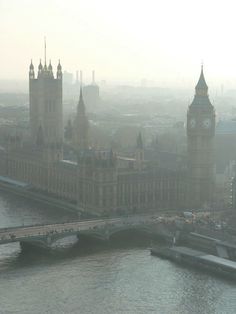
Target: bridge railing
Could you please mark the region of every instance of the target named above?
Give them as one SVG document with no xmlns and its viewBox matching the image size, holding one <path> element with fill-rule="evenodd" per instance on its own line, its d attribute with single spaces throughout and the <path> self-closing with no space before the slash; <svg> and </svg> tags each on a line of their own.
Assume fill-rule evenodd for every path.
<svg viewBox="0 0 236 314">
<path fill-rule="evenodd" d="M 142 214 L 141 215 L 125 216 L 120 216 L 105 218 L 100 218 L 77 220 L 73 220 L 64 222 L 48 223 L 39 223 L 27 225 L 13 226 L 8 227 L 0 228 L 0 232 L 5 231 L 10 231 L 16 229 L 20 229 L 33 227 L 46 226 L 53 226 L 67 224 L 87 222 L 95 222 L 102 221 L 107 222 L 109 223 L 110 221 L 122 219 L 120 220 L 125 221 L 129 221 L 135 218 L 141 218 L 150 217 L 154 215 Z"/>
</svg>

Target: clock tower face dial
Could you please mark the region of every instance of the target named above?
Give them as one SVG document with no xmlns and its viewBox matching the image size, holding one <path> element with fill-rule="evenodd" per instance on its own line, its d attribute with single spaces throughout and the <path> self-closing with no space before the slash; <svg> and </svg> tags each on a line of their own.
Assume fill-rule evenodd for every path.
<svg viewBox="0 0 236 314">
<path fill-rule="evenodd" d="M 195 128 L 196 124 L 196 120 L 192 118 L 191 120 L 190 118 L 189 126 L 190 124 L 190 128 Z"/>
<path fill-rule="evenodd" d="M 203 126 L 205 129 L 209 129 L 211 126 L 211 119 L 207 118 L 203 120 Z"/>
</svg>

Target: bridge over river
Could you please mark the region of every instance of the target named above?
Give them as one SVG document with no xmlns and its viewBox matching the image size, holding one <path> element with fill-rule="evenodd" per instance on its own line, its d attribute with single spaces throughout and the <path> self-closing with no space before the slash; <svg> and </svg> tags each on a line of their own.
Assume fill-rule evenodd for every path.
<svg viewBox="0 0 236 314">
<path fill-rule="evenodd" d="M 151 235 L 169 239 L 173 237 L 172 233 L 166 228 L 164 224 L 158 223 L 157 218 L 158 217 L 146 215 L 136 215 L 128 217 L 121 217 L 102 219 L 84 220 L 61 223 L 13 227 L 0 229 L 0 244 L 5 244 L 15 242 L 20 242 L 22 246 L 29 244 L 41 247 L 48 248 L 57 241 L 66 237 L 74 235 L 88 235 L 103 240 L 109 240 L 110 237 L 116 233 L 125 231 L 126 230 L 137 230 Z"/>
</svg>

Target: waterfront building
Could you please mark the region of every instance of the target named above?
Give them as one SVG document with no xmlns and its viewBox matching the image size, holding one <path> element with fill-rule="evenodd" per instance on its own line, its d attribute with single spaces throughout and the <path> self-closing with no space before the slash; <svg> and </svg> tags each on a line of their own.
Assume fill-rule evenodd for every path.
<svg viewBox="0 0 236 314">
<path fill-rule="evenodd" d="M 46 158 L 50 158 L 53 160 L 59 160 L 63 158 L 63 153 L 62 149 L 63 143 L 63 119 L 62 96 L 62 69 L 59 61 L 57 68 L 56 77 L 54 77 L 51 61 L 48 66 L 45 59 L 44 67 L 40 60 L 37 77 L 35 76 L 34 67 L 31 61 L 29 72 L 29 93 L 30 131 L 32 147 L 36 146 L 44 148 Z"/>
<path fill-rule="evenodd" d="M 200 77 L 195 89 L 195 95 L 193 100 L 188 109 L 187 116 L 187 138 L 188 156 L 189 198 L 191 208 L 198 208 L 205 204 L 208 205 L 212 202 L 215 178 L 214 144 L 215 130 L 215 111 L 209 99 L 208 92 L 208 87 L 205 80 L 202 66 Z"/>
<path fill-rule="evenodd" d="M 181 167 L 165 168 L 160 162 L 154 163 L 145 158 L 144 145 L 141 132 L 137 137 L 137 144 L 132 156 L 121 156 L 115 152 L 96 149 L 90 146 L 89 129 L 89 123 L 87 118 L 82 86 L 80 88 L 80 95 L 76 113 L 74 119 L 70 124 L 68 133 L 69 143 L 76 157 L 73 161 L 63 159 L 62 90 L 62 69 L 59 62 L 57 69 L 56 78 L 54 78 L 51 64 L 42 66 L 40 61 L 37 79 L 35 77 L 33 64 L 31 62 L 29 71 L 30 89 L 30 124 L 31 142 L 20 145 L 8 145 L 1 151 L 0 166 L 0 175 L 29 183 L 31 189 L 77 204 L 79 210 L 104 214 L 119 213 L 151 212 L 160 209 L 183 209 L 190 206 L 200 206 L 205 202 L 211 200 L 214 176 L 213 149 L 213 143 L 215 122 L 214 109 L 208 100 L 207 87 L 202 70 L 200 78 L 196 88 L 196 94 L 193 102 L 189 108 L 187 121 L 188 149 L 188 168 Z"/>
</svg>

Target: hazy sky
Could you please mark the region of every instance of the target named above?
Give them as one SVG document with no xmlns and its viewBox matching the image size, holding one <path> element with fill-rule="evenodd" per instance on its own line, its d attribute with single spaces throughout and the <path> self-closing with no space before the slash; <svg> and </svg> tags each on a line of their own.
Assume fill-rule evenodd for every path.
<svg viewBox="0 0 236 314">
<path fill-rule="evenodd" d="M 83 69 L 85 80 L 89 81 L 92 69 L 96 70 L 98 79 L 127 81 L 131 80 L 140 81 L 143 77 L 158 82 L 171 81 L 186 82 L 195 84 L 199 74 L 201 61 L 204 60 L 205 72 L 208 80 L 223 78 L 236 78 L 236 1 L 184 0 L 82 0 L 0 0 L 0 19 L 1 63 L 0 79 L 27 79 L 29 62 L 32 57 L 35 66 L 38 66 L 39 58 L 43 58 L 43 37 L 47 36 L 47 56 L 52 59 L 54 68 L 59 58 L 64 69 L 73 73 L 77 69 Z"/>
</svg>

